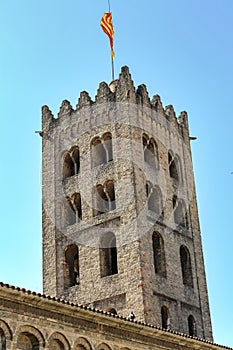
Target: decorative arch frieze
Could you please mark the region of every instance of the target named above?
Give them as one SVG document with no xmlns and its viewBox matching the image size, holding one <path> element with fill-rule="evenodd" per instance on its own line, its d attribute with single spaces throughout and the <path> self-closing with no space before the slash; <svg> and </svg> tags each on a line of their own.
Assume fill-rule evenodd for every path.
<svg viewBox="0 0 233 350">
<path fill-rule="evenodd" d="M 70 350 L 70 346 L 69 342 L 66 337 L 62 334 L 58 332 L 55 332 L 49 337 L 48 342 L 49 350 L 50 348 L 50 346 L 53 341 L 57 341 L 61 344 L 63 345 L 63 349 L 66 350 Z"/>
<path fill-rule="evenodd" d="M 32 343 L 32 345 L 33 347 L 35 342 L 35 348 L 38 344 L 39 348 L 39 349 L 43 349 L 45 345 L 45 339 L 41 332 L 36 328 L 28 325 L 26 325 L 19 327 L 16 331 L 14 344 L 13 346 L 13 350 L 17 350 L 18 348 L 18 342 L 21 335 L 28 337 Z"/>
<path fill-rule="evenodd" d="M 83 337 L 80 337 L 75 341 L 74 348 L 72 349 L 77 350 L 92 350 L 92 347 L 90 343 L 87 339 Z"/>
</svg>

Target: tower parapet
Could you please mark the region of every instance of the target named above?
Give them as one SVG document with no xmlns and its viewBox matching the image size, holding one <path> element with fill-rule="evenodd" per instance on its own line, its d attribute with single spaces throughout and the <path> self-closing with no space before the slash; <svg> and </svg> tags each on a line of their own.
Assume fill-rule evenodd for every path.
<svg viewBox="0 0 233 350">
<path fill-rule="evenodd" d="M 110 83 L 109 85 L 105 82 L 100 83 L 94 102 L 86 91 L 82 91 L 76 105 L 76 109 L 73 108 L 68 100 L 63 101 L 58 114 L 58 119 L 61 118 L 68 117 L 75 114 L 83 108 L 90 108 L 92 113 L 95 107 L 95 106 L 101 103 L 122 103 L 126 102 L 132 104 L 141 105 L 152 110 L 154 115 L 157 113 L 172 122 L 179 132 L 183 132 L 183 128 L 188 135 L 188 121 L 187 112 L 182 112 L 180 117 L 176 119 L 176 114 L 172 105 L 169 105 L 164 108 L 163 107 L 160 96 L 158 95 L 153 96 L 152 101 L 150 98 L 145 84 L 140 84 L 136 90 L 128 67 L 124 66 L 122 69 L 118 79 Z M 43 124 L 43 128 L 47 130 L 56 120 L 47 106 L 42 106 Z"/>
</svg>

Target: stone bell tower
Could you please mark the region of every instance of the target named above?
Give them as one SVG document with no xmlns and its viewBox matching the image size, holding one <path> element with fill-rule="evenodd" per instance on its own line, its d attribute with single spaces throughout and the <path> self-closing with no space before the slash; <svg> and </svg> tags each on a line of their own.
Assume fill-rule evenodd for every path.
<svg viewBox="0 0 233 350">
<path fill-rule="evenodd" d="M 110 84 L 100 83 L 94 102 L 86 92 L 81 92 L 75 110 L 67 100 L 63 101 L 56 119 L 46 105 L 42 107 L 43 135 L 42 191 L 43 207 L 43 277 L 44 293 L 64 298 L 70 301 L 92 306 L 98 309 L 115 309 L 118 314 L 126 316 L 133 310 L 137 320 L 182 332 L 195 336 L 212 339 L 212 334 L 205 274 L 191 155 L 187 113 L 183 111 L 177 119 L 172 105 L 163 108 L 160 98 L 157 94 L 150 100 L 145 85 L 140 85 L 136 90 L 127 67 L 123 67 L 118 79 Z"/>
</svg>

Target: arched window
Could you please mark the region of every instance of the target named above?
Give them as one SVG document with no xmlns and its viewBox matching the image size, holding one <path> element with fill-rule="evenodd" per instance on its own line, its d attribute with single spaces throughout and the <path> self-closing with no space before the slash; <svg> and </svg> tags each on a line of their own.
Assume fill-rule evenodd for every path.
<svg viewBox="0 0 233 350">
<path fill-rule="evenodd" d="M 73 286 L 79 284 L 79 250 L 77 245 L 73 244 L 71 244 L 65 248 L 65 265 L 64 278 L 64 282 L 65 288 L 68 288 Z"/>
<path fill-rule="evenodd" d="M 105 213 L 106 212 L 114 210 L 116 208 L 115 199 L 115 193 L 114 184 L 112 180 L 109 180 L 104 183 L 104 185 L 99 184 L 96 186 L 96 190 L 94 192 L 95 200 L 93 212 L 93 216 L 94 216 Z"/>
<path fill-rule="evenodd" d="M 178 159 L 174 159 L 173 155 L 169 152 L 168 153 L 168 161 L 169 171 L 170 177 L 178 182 L 179 182 L 179 177 L 178 166 L 177 162 L 178 164 Z"/>
<path fill-rule="evenodd" d="M 143 148 L 144 156 L 144 160 L 145 162 L 153 167 L 158 167 L 158 148 L 156 143 L 154 139 L 153 138 L 149 138 L 148 136 L 144 134 L 142 137 Z"/>
<path fill-rule="evenodd" d="M 177 200 L 177 198 L 175 195 L 173 198 L 174 220 L 175 224 L 183 228 L 187 228 L 188 230 L 188 218 L 186 209 L 185 204 L 183 200 Z"/>
<path fill-rule="evenodd" d="M 67 153 L 64 158 L 63 169 L 63 179 L 73 176 L 79 173 L 80 167 L 80 157 L 79 148 L 76 146 L 75 146 L 68 152 Z"/>
<path fill-rule="evenodd" d="M 147 182 L 146 186 L 146 190 L 148 201 L 148 210 L 150 210 L 159 215 L 162 213 L 162 195 L 160 190 L 158 186 L 154 186 L 149 182 Z"/>
<path fill-rule="evenodd" d="M 17 340 L 17 349 L 28 350 L 39 350 L 39 342 L 35 335 L 32 334 L 28 332 L 22 332 L 24 333 L 20 333 Z"/>
<path fill-rule="evenodd" d="M 73 206 L 72 201 L 70 197 L 66 197 L 65 200 L 64 204 L 65 220 L 65 226 L 68 226 L 72 225 L 76 223 L 76 216 L 75 211 Z"/>
<path fill-rule="evenodd" d="M 104 187 L 100 184 L 99 183 L 96 187 L 96 208 L 94 208 L 95 212 L 94 216 L 97 215 L 102 214 L 108 211 L 108 198 L 105 192 Z"/>
<path fill-rule="evenodd" d="M 111 133 L 108 133 L 104 134 L 102 138 L 103 138 L 105 150 L 106 152 L 106 162 L 112 161 L 113 160 L 112 143 L 112 138 Z"/>
<path fill-rule="evenodd" d="M 74 175 L 78 174 L 80 169 L 80 154 L 79 149 L 80 148 L 77 147 L 73 148 L 71 155 L 72 161 L 73 159 L 74 167 Z"/>
<path fill-rule="evenodd" d="M 73 176 L 75 174 L 74 171 L 74 164 L 69 153 L 67 153 L 64 159 L 63 170 L 63 177 L 64 179 L 68 177 Z"/>
<path fill-rule="evenodd" d="M 80 193 L 76 193 L 74 194 L 73 194 L 71 198 L 73 205 L 74 210 L 76 219 L 76 223 L 80 222 L 82 218 L 82 210 L 81 201 L 81 197 Z"/>
<path fill-rule="evenodd" d="M 162 277 L 166 277 L 166 262 L 165 257 L 164 242 L 162 237 L 159 233 L 155 232 L 154 232 L 152 236 L 153 255 L 154 263 L 154 267 L 155 273 L 161 275 Z"/>
<path fill-rule="evenodd" d="M 118 273 L 117 258 L 116 238 L 114 234 L 110 232 L 103 235 L 100 241 L 100 271 L 101 277 L 103 277 L 116 274 Z"/>
<path fill-rule="evenodd" d="M 68 341 L 65 336 L 61 333 L 57 332 L 54 332 L 47 341 L 47 348 L 45 349 L 52 350 L 68 350 L 70 349 L 70 345 Z"/>
<path fill-rule="evenodd" d="M 106 162 L 106 153 L 100 138 L 96 138 L 92 141 L 91 146 L 91 153 L 92 167 L 95 167 Z"/>
<path fill-rule="evenodd" d="M 183 284 L 189 286 L 189 287 L 193 287 L 193 280 L 191 263 L 191 259 L 189 251 L 186 247 L 182 245 L 180 248 L 180 259 L 182 272 Z"/>
<path fill-rule="evenodd" d="M 161 311 L 161 318 L 162 328 L 165 329 L 170 329 L 170 322 L 169 311 L 167 307 L 166 306 L 162 306 Z"/>
<path fill-rule="evenodd" d="M 188 323 L 189 335 L 195 337 L 197 336 L 196 323 L 194 318 L 191 314 L 188 318 Z"/>
<path fill-rule="evenodd" d="M 98 137 L 94 138 L 91 142 L 91 153 L 92 167 L 95 167 L 104 163 L 106 163 L 112 160 L 113 160 L 112 141 L 112 137 L 111 133 L 106 133 L 101 137 L 103 138 Z"/>
<path fill-rule="evenodd" d="M 4 333 L 2 329 L 0 327 L 0 350 L 6 350 L 6 338 Z"/>
<path fill-rule="evenodd" d="M 114 185 L 113 181 L 109 180 L 107 181 L 106 181 L 104 185 L 106 194 L 108 198 L 108 205 L 109 211 L 114 210 L 116 208 L 115 201 L 115 192 Z"/>
<path fill-rule="evenodd" d="M 81 197 L 80 193 L 76 193 L 69 197 L 67 195 L 65 205 L 65 216 L 66 226 L 72 225 L 80 222 L 82 218 L 82 214 Z"/>
</svg>

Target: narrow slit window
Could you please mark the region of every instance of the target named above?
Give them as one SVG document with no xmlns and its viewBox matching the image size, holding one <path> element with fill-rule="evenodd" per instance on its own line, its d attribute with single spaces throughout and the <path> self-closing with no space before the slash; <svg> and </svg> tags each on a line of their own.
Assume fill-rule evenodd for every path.
<svg viewBox="0 0 233 350">
<path fill-rule="evenodd" d="M 189 251 L 186 247 L 182 245 L 180 248 L 180 258 L 182 274 L 183 284 L 189 286 L 189 287 L 193 287 L 193 279 L 192 272 L 191 259 Z"/>
<path fill-rule="evenodd" d="M 162 276 L 162 277 L 166 277 L 166 262 L 165 257 L 164 242 L 162 237 L 159 233 L 155 232 L 154 232 L 152 236 L 153 256 L 154 263 L 154 267 L 155 273 Z"/>
<path fill-rule="evenodd" d="M 188 318 L 188 323 L 189 335 L 194 337 L 198 336 L 197 335 L 196 323 L 194 318 L 191 314 Z"/>
<path fill-rule="evenodd" d="M 100 242 L 100 271 L 101 277 L 103 277 L 113 275 L 118 273 L 117 253 L 116 238 L 114 234 L 112 233 L 108 233 L 104 234 Z"/>
<path fill-rule="evenodd" d="M 68 288 L 76 285 L 79 284 L 79 251 L 78 246 L 74 245 L 76 244 L 72 244 L 65 248 L 65 262 L 64 281 L 65 287 Z"/>
<path fill-rule="evenodd" d="M 169 311 L 167 307 L 166 306 L 162 306 L 161 311 L 161 318 L 162 328 L 165 329 L 170 329 L 170 322 Z"/>
</svg>

